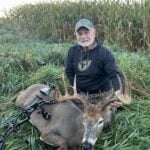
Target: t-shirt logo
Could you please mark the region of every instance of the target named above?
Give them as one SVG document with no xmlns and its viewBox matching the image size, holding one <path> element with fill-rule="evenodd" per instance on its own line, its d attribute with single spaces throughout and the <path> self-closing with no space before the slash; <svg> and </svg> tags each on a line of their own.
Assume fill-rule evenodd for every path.
<svg viewBox="0 0 150 150">
<path fill-rule="evenodd" d="M 83 71 L 87 70 L 90 66 L 91 64 L 91 60 L 83 60 L 82 62 L 81 60 L 78 64 L 78 69 L 79 71 Z"/>
</svg>

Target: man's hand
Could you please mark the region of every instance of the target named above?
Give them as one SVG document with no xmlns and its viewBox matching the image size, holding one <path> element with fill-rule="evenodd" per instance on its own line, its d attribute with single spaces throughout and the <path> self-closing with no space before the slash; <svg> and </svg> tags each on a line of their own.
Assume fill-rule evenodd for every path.
<svg viewBox="0 0 150 150">
<path fill-rule="evenodd" d="M 112 106 L 117 108 L 123 106 L 123 102 L 119 101 L 113 101 L 115 102 L 111 103 L 111 107 Z M 118 95 L 122 95 L 120 90 L 118 90 L 115 92 L 115 96 L 118 97 Z"/>
<path fill-rule="evenodd" d="M 116 108 L 123 106 L 123 103 L 118 101 L 116 101 L 110 104 L 110 105 L 114 107 L 118 107 Z"/>
</svg>

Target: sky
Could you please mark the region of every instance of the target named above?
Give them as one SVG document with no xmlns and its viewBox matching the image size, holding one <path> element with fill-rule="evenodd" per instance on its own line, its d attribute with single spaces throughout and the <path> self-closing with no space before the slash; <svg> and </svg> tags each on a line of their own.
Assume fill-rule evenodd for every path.
<svg viewBox="0 0 150 150">
<path fill-rule="evenodd" d="M 62 0 L 0 0 L 0 17 L 3 16 L 4 16 L 4 11 L 8 11 L 9 9 L 18 5 L 27 4 L 32 3 L 30 4 L 34 4 L 40 2 L 44 2 L 59 1 L 64 1 Z M 141 0 L 130 0 L 133 1 L 143 1 Z M 72 1 L 77 1 L 75 0 L 69 0 Z M 120 0 L 123 1 L 127 1 L 125 0 Z M 89 1 L 91 0 L 87 0 Z"/>
<path fill-rule="evenodd" d="M 48 2 L 52 0 L 0 0 L 0 16 L 3 16 L 4 15 L 4 11 L 8 11 L 9 9 L 18 5 L 27 4 L 31 3 L 32 4 L 39 2 Z"/>
</svg>

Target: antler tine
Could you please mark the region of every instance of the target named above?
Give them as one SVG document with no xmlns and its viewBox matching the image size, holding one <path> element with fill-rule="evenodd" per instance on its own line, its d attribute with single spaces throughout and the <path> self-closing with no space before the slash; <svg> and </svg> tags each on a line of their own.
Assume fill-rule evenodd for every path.
<svg viewBox="0 0 150 150">
<path fill-rule="evenodd" d="M 66 85 L 64 74 L 63 72 L 62 74 L 62 79 L 64 87 L 65 92 L 65 96 L 69 96 L 68 89 Z"/>
<path fill-rule="evenodd" d="M 125 81 L 125 91 L 124 95 L 121 89 L 119 89 L 119 90 L 115 92 L 115 94 L 118 98 L 119 100 L 125 104 L 130 104 L 131 102 L 131 86 L 126 77 L 124 73 Z M 120 86 L 122 89 L 122 83 L 120 77 L 118 76 Z"/>
<path fill-rule="evenodd" d="M 76 79 L 76 75 L 75 74 L 74 80 L 73 89 L 74 95 L 78 95 L 77 92 L 77 90 Z"/>
<path fill-rule="evenodd" d="M 89 103 L 88 99 L 89 95 L 88 91 L 86 95 L 84 94 L 86 93 L 82 92 L 79 94 L 77 92 L 77 86 L 76 82 L 77 84 L 76 80 L 76 76 L 75 74 L 73 86 L 72 89 L 73 87 L 73 92 L 74 94 L 73 95 L 75 99 L 72 100 L 80 100 L 85 107 L 87 104 L 88 101 Z"/>
<path fill-rule="evenodd" d="M 127 97 L 129 97 L 131 103 L 131 83 L 128 79 L 127 81 L 127 77 L 125 75 L 125 81 L 126 79 L 125 86 L 125 93 Z"/>
<path fill-rule="evenodd" d="M 116 102 L 114 101 L 118 101 L 120 100 L 116 97 L 115 97 L 113 98 L 112 98 L 108 100 L 103 102 L 100 106 L 101 109 L 103 109 L 111 103 Z"/>
<path fill-rule="evenodd" d="M 54 96 L 56 100 L 62 102 L 62 101 L 71 100 L 81 100 L 81 99 L 80 95 L 77 93 L 76 80 L 76 74 L 74 78 L 73 93 L 74 91 L 73 95 L 69 95 L 65 80 L 64 75 L 62 75 L 63 85 L 64 83 L 65 94 L 63 97 L 59 91 L 59 89 L 57 90 L 55 95 Z"/>
</svg>

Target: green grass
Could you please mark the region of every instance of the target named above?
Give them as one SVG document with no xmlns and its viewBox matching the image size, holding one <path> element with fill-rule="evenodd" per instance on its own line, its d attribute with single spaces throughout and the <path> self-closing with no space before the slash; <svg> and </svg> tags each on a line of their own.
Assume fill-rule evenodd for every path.
<svg viewBox="0 0 150 150">
<path fill-rule="evenodd" d="M 43 83 L 48 84 L 53 83 L 57 84 L 61 86 L 61 81 L 60 77 L 62 72 L 64 68 L 64 62 L 68 48 L 73 44 L 69 43 L 63 43 L 57 44 L 53 43 L 49 43 L 45 41 L 24 39 L 20 37 L 20 40 L 16 41 L 12 39 L 8 42 L 5 38 L 2 43 L 1 41 L 0 48 L 0 115 L 0 124 L 3 125 L 3 121 L 15 111 L 20 110 L 15 105 L 15 97 L 18 92 L 32 84 L 37 83 Z M 129 106 L 124 106 L 124 109 L 116 114 L 113 119 L 111 127 L 103 132 L 100 136 L 95 146 L 96 150 L 150 150 L 150 123 L 149 119 L 150 113 L 150 103 L 149 99 L 150 95 L 150 55 L 142 53 L 131 53 L 126 50 L 121 48 L 115 44 L 111 44 L 106 43 L 107 47 L 111 49 L 120 67 L 126 74 L 128 78 L 132 84 L 132 104 Z M 5 150 L 43 150 L 43 143 L 39 139 L 39 132 L 29 123 L 25 123 L 22 127 L 20 132 L 24 135 L 24 138 L 29 140 L 31 144 L 25 144 L 25 142 L 19 137 L 15 133 L 10 136 L 5 144 Z M 4 128 L 0 128 L 0 135 L 5 132 L 6 127 L 2 127 Z M 9 33 L 7 28 L 5 32 L 3 28 L 3 32 Z M 52 148 L 49 146 L 50 150 Z"/>
</svg>

